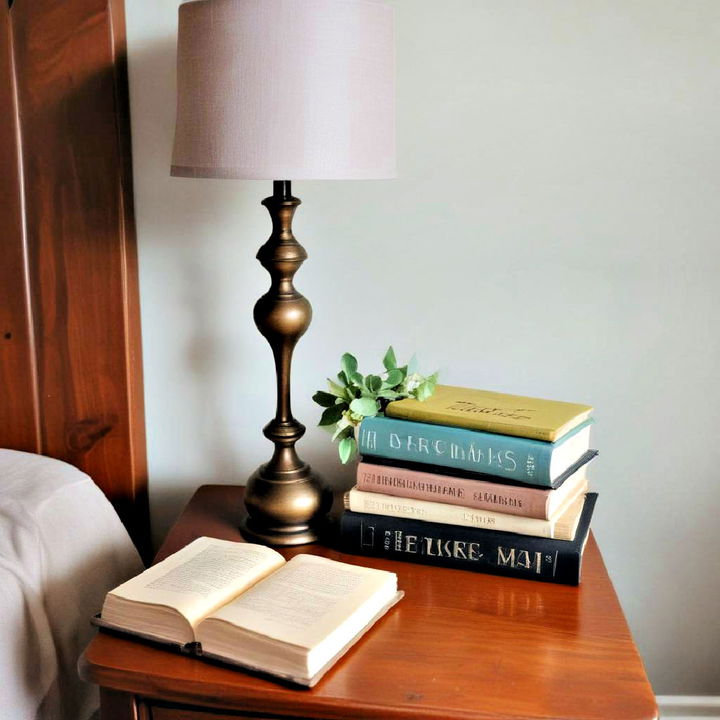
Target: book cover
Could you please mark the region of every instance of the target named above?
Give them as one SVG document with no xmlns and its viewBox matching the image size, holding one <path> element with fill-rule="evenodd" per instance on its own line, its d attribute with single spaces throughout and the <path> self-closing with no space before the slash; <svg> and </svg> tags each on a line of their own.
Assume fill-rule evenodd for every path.
<svg viewBox="0 0 720 720">
<path fill-rule="evenodd" d="M 453 504 L 368 492 L 354 488 L 344 495 L 345 508 L 355 512 L 384 515 L 464 527 L 483 528 L 518 534 L 566 540 L 573 540 L 582 508 L 584 496 L 578 496 L 559 514 L 548 520 L 521 516 Z"/>
<path fill-rule="evenodd" d="M 580 582 L 582 555 L 588 538 L 591 519 L 597 499 L 597 493 L 587 493 L 574 541 L 568 541 L 540 538 L 491 530 L 459 527 L 413 520 L 344 511 L 340 524 L 340 546 L 344 552 L 445 567 L 576 586 Z"/>
<path fill-rule="evenodd" d="M 558 476 L 565 472 L 588 451 L 590 418 L 553 443 L 462 428 L 416 422 L 381 416 L 365 418 L 360 425 L 358 442 L 360 453 L 380 457 L 453 468 L 459 470 L 484 473 L 539 486 L 552 487 Z"/>
<path fill-rule="evenodd" d="M 459 477 L 439 472 L 435 473 L 406 467 L 371 463 L 363 459 L 357 466 L 357 489 L 363 491 L 450 504 L 532 518 L 547 520 L 580 493 L 588 492 L 587 471 L 582 467 L 556 489 L 503 484 L 492 481 Z"/>
<path fill-rule="evenodd" d="M 575 427 L 587 420 L 593 410 L 592 406 L 452 386 L 438 385 L 430 398 L 421 402 L 412 398 L 391 402 L 386 409 L 386 416 L 428 423 L 453 426 L 550 442 L 554 442 Z"/>
</svg>

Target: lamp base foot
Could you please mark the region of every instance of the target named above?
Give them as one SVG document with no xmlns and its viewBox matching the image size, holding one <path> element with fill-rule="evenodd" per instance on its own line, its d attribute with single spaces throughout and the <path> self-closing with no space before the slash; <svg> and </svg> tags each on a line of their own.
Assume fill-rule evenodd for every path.
<svg viewBox="0 0 720 720">
<path fill-rule="evenodd" d="M 293 546 L 317 542 L 320 527 L 329 508 L 332 498 L 325 489 L 319 477 L 304 463 L 292 470 L 283 472 L 278 470 L 276 464 L 271 461 L 258 469 L 248 481 L 245 496 L 247 515 L 241 522 L 240 529 L 245 537 L 259 543 L 277 546 Z"/>
<path fill-rule="evenodd" d="M 245 517 L 241 523 L 240 528 L 243 535 L 247 540 L 270 546 L 282 546 L 287 547 L 315 543 L 318 539 L 318 533 L 309 524 L 279 528 L 257 527 L 250 517 Z"/>
</svg>

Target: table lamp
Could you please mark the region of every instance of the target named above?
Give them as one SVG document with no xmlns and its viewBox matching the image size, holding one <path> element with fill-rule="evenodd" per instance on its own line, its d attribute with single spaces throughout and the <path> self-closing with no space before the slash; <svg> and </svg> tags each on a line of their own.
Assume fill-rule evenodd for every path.
<svg viewBox="0 0 720 720">
<path fill-rule="evenodd" d="M 395 176 L 394 9 L 374 0 L 195 0 L 179 6 L 177 121 L 171 175 L 194 178 L 257 179 L 273 180 L 273 194 L 261 202 L 271 214 L 272 234 L 256 255 L 271 277 L 270 289 L 254 306 L 255 323 L 272 348 L 277 376 L 276 416 L 264 427 L 264 435 L 275 444 L 274 454 L 248 481 L 244 500 L 248 513 L 242 531 L 251 539 L 273 545 L 295 545 L 316 541 L 318 525 L 327 508 L 322 483 L 294 449 L 306 428 L 292 416 L 290 392 L 291 359 L 295 345 L 308 328 L 312 314 L 310 303 L 293 287 L 293 277 L 308 255 L 292 234 L 292 219 L 300 200 L 291 194 L 291 181 L 310 179 L 381 179 Z"/>
</svg>

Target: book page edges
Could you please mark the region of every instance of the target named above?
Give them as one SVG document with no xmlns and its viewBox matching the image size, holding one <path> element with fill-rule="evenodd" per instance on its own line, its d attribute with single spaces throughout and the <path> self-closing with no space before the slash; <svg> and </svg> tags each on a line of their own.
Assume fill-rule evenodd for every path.
<svg viewBox="0 0 720 720">
<path fill-rule="evenodd" d="M 189 643 L 184 645 L 166 641 L 144 633 L 135 632 L 106 622 L 98 615 L 91 619 L 91 623 L 102 630 L 120 633 L 171 649 L 180 653 L 238 668 L 267 677 L 280 679 L 300 686 L 309 688 L 314 687 L 325 674 L 393 607 L 404 597 L 404 591 L 398 591 L 394 597 L 352 638 L 316 674 L 310 678 L 274 673 L 265 669 L 248 665 L 211 654 L 203 653 L 200 643 Z"/>
<path fill-rule="evenodd" d="M 585 504 L 586 488 L 583 492 L 574 494 L 558 514 L 556 519 L 553 523 L 550 538 L 560 540 L 573 541 L 576 535 L 583 509 Z"/>
<path fill-rule="evenodd" d="M 147 633 L 131 630 L 123 626 L 108 622 L 102 618 L 99 613 L 90 619 L 91 624 L 103 630 L 128 636 L 157 645 L 165 646 L 183 654 L 190 655 L 195 654 L 193 647 L 199 644 L 195 642 L 185 643 L 178 643 Z"/>
<path fill-rule="evenodd" d="M 590 490 L 590 484 L 588 478 L 585 476 L 579 481 L 577 486 L 546 519 L 550 520 L 559 519 L 567 510 L 570 506 L 578 500 L 580 496 L 584 497 Z M 550 503 L 551 499 L 549 493 L 545 505 Z M 550 493 L 555 491 L 549 490 Z M 581 514 L 582 510 L 578 513 Z"/>
<path fill-rule="evenodd" d="M 404 597 L 404 591 L 398 591 L 394 597 L 352 638 L 311 678 L 306 678 L 279 673 L 274 673 L 265 669 L 241 663 L 210 654 L 203 653 L 200 645 L 198 649 L 198 657 L 215 660 L 224 664 L 236 666 L 255 673 L 278 678 L 309 688 L 314 687 L 317 683 L 372 627 L 393 607 Z"/>
</svg>

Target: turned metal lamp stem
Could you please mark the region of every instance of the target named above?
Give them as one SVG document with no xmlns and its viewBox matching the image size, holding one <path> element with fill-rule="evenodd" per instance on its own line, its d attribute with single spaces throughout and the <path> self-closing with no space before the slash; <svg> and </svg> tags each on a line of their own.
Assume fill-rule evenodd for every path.
<svg viewBox="0 0 720 720">
<path fill-rule="evenodd" d="M 256 316 L 256 325 L 271 344 L 275 359 L 277 386 L 276 423 L 286 424 L 294 421 L 291 409 L 290 376 L 293 350 L 296 342 L 309 326 L 312 316 L 312 309 L 309 303 L 302 303 L 306 299 L 296 291 L 293 285 L 293 276 L 307 256 L 305 251 L 293 236 L 291 225 L 295 210 L 302 201 L 292 197 L 291 181 L 273 181 L 273 195 L 264 202 L 270 213 L 273 226 L 273 234 L 268 242 L 275 248 L 278 242 L 286 246 L 286 251 L 282 258 L 277 258 L 269 248 L 266 253 L 259 251 L 257 257 L 271 275 L 270 303 L 275 299 L 279 302 L 293 300 L 302 304 L 302 320 L 307 319 L 304 329 L 300 330 L 293 342 L 278 344 L 273 342 L 264 328 L 269 318 Z M 291 272 L 280 272 L 285 269 L 273 264 L 276 260 L 284 261 L 295 266 L 289 268 Z M 259 305 L 260 312 L 264 311 L 266 305 Z M 275 329 L 270 327 L 269 333 Z"/>
<path fill-rule="evenodd" d="M 259 468 L 248 482 L 245 498 L 248 517 L 242 530 L 249 537 L 272 545 L 292 545 L 308 543 L 317 539 L 316 523 L 326 510 L 321 482 L 308 465 L 299 458 L 294 445 L 305 434 L 305 427 L 292 416 L 290 386 L 292 356 L 295 345 L 310 325 L 312 314 L 311 304 L 293 285 L 293 277 L 308 255 L 292 233 L 292 218 L 301 201 L 291 195 L 291 181 L 274 181 L 272 195 L 261 203 L 268 209 L 272 222 L 272 234 L 258 252 L 257 258 L 271 276 L 271 289 L 257 301 L 254 311 L 255 324 L 271 346 L 275 362 L 277 385 L 276 416 L 264 428 L 264 435 L 276 445 L 271 460 Z"/>
</svg>

